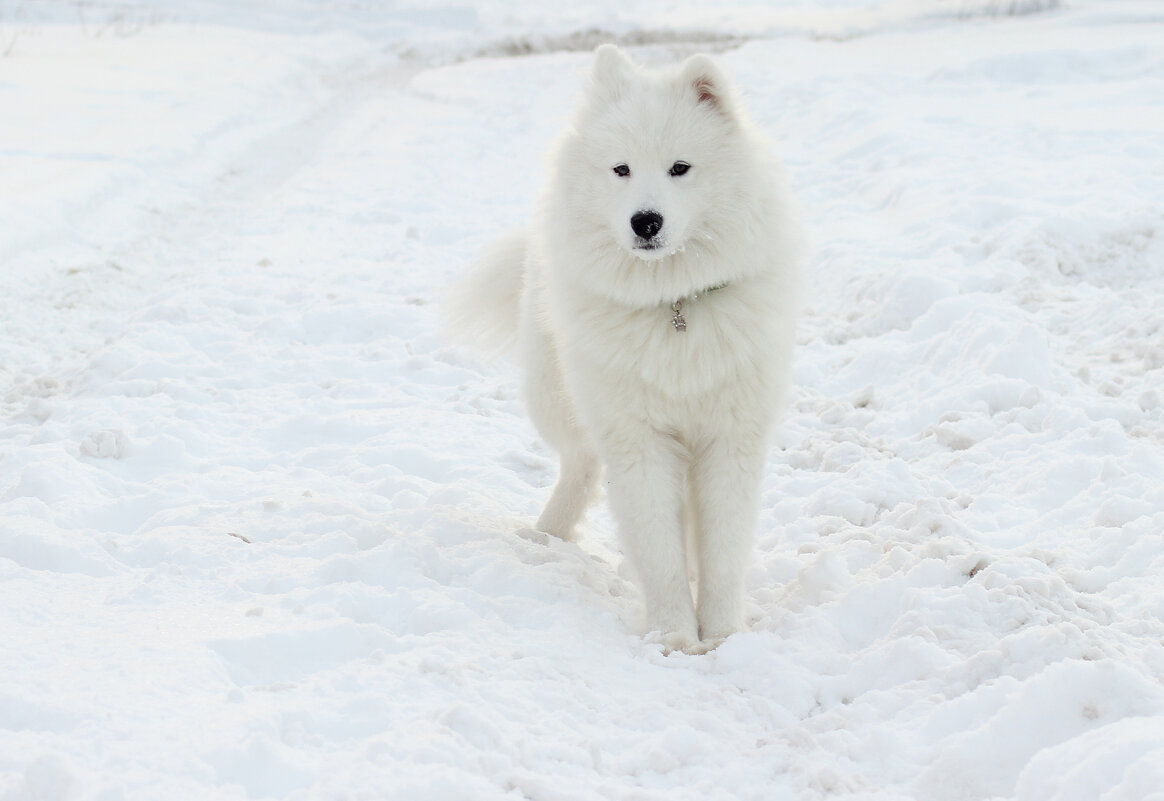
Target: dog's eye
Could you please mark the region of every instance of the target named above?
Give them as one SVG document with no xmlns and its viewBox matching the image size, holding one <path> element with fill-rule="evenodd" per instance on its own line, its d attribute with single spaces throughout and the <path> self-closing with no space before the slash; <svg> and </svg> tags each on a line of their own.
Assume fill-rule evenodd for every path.
<svg viewBox="0 0 1164 801">
<path fill-rule="evenodd" d="M 612 168 L 615 174 L 620 177 L 626 177 L 630 175 L 630 169 L 628 165 L 624 164 L 619 164 Z"/>
<path fill-rule="evenodd" d="M 687 173 L 690 168 L 690 164 L 680 161 L 676 161 L 671 167 L 668 174 L 674 177 L 681 176 Z"/>
</svg>

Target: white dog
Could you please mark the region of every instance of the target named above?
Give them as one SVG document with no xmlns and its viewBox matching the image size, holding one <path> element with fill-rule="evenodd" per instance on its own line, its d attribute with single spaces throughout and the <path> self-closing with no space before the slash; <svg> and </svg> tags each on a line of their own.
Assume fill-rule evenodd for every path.
<svg viewBox="0 0 1164 801">
<path fill-rule="evenodd" d="M 551 174 L 530 230 L 498 242 L 453 292 L 449 312 L 455 332 L 495 344 L 516 340 L 524 369 L 527 407 L 542 436 L 561 454 L 560 476 L 536 528 L 570 540 L 600 477 L 644 596 L 649 628 L 661 632 L 665 651 L 706 652 L 743 625 L 744 576 L 751 555 L 768 436 L 788 381 L 803 247 L 800 230 L 770 147 L 749 122 L 725 75 L 708 55 L 695 55 L 676 67 L 655 71 L 639 68 L 613 45 L 598 47 L 587 92 L 551 159 Z M 694 603 L 690 581 L 698 583 Z"/>
</svg>

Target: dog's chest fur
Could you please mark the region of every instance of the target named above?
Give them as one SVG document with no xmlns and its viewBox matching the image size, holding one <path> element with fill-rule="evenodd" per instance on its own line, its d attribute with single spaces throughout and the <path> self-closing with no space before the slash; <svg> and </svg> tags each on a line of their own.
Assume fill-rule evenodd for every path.
<svg viewBox="0 0 1164 801">
<path fill-rule="evenodd" d="M 681 332 L 674 327 L 671 303 L 645 308 L 624 307 L 595 295 L 573 295 L 562 303 L 557 341 L 561 358 L 570 365 L 567 373 L 575 377 L 569 390 L 582 407 L 612 402 L 620 408 L 638 409 L 660 427 L 689 427 L 693 420 L 711 424 L 716 416 L 737 416 L 771 408 L 770 388 L 774 367 L 770 358 L 776 327 L 764 302 L 765 282 L 752 280 L 745 285 L 730 286 L 683 299 L 681 309 L 687 327 Z"/>
</svg>

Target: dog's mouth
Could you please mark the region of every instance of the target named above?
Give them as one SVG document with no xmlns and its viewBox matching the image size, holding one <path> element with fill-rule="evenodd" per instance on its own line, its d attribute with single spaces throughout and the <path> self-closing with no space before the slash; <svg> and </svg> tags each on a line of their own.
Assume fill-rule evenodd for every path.
<svg viewBox="0 0 1164 801">
<path fill-rule="evenodd" d="M 658 236 L 647 237 L 635 236 L 632 240 L 632 246 L 634 250 L 649 251 L 667 251 L 670 247 L 670 237 Z"/>
<path fill-rule="evenodd" d="M 640 259 L 647 261 L 653 261 L 661 259 L 676 252 L 676 248 L 672 247 L 667 241 L 658 241 L 654 239 L 648 240 L 640 239 L 634 242 L 631 252 Z"/>
</svg>

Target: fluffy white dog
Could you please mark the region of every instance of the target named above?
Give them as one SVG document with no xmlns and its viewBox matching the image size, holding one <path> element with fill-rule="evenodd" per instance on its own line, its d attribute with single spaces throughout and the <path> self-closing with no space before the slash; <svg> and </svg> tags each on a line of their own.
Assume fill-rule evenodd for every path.
<svg viewBox="0 0 1164 801">
<path fill-rule="evenodd" d="M 540 433 L 561 455 L 560 477 L 537 523 L 538 530 L 569 540 L 602 475 L 624 548 L 644 594 L 648 628 L 661 632 L 665 649 L 700 653 L 712 648 L 743 625 L 744 576 L 752 551 L 768 437 L 788 382 L 803 251 L 801 233 L 770 146 L 749 122 L 729 81 L 711 57 L 700 54 L 664 71 L 639 68 L 613 45 L 597 49 L 588 89 L 551 159 L 551 173 L 530 230 L 499 241 L 454 289 L 449 311 L 454 330 L 479 342 L 516 342 L 524 370 L 527 407 Z"/>
</svg>

